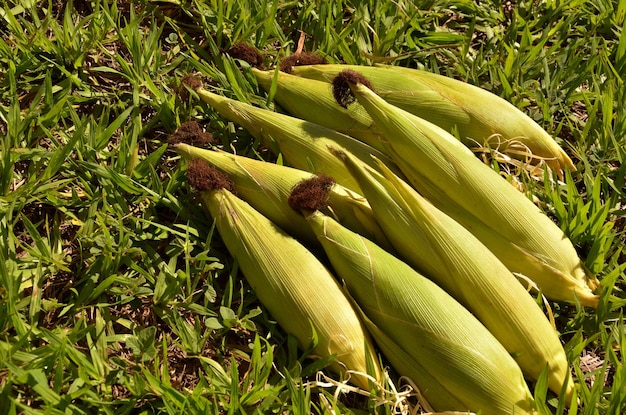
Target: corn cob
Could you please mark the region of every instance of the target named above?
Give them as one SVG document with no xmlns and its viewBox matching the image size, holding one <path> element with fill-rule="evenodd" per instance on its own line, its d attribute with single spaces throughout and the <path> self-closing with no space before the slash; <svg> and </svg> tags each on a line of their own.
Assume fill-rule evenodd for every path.
<svg viewBox="0 0 626 415">
<path fill-rule="evenodd" d="M 556 332 L 537 304 L 502 262 L 469 231 L 432 205 L 407 184 L 381 165 L 384 177 L 368 171 L 356 160 L 348 154 L 336 152 L 358 181 L 388 237 L 401 258 L 414 268 L 430 278 L 465 306 L 482 322 L 516 360 L 524 373 L 536 381 L 547 367 L 548 371 L 549 387 L 558 395 L 565 388 L 566 402 L 570 402 L 574 386 L 569 380 L 569 367 L 565 353 Z"/>
<path fill-rule="evenodd" d="M 349 85 L 348 93 L 352 92 L 387 136 L 394 137 L 389 143 L 389 153 L 413 186 L 438 208 L 463 225 L 477 237 L 513 272 L 522 274 L 533 280 L 548 298 L 571 302 L 579 301 L 583 305 L 595 307 L 599 299 L 592 291 L 599 282 L 587 273 L 571 242 L 557 226 L 534 204 L 490 168 L 481 162 L 464 146 L 444 130 L 386 102 L 359 81 L 360 74 L 349 72 L 338 78 L 337 88 L 341 88 L 340 81 Z M 505 251 L 498 245 L 504 239 L 516 247 L 515 251 Z"/>
<path fill-rule="evenodd" d="M 386 150 L 384 139 L 376 129 L 370 116 L 362 107 L 356 105 L 348 109 L 338 108 L 332 94 L 330 85 L 326 82 L 303 78 L 282 72 L 264 71 L 252 68 L 252 72 L 255 76 L 259 85 L 264 89 L 269 92 L 276 82 L 273 100 L 293 116 L 330 128 L 358 139 L 382 152 Z"/>
<path fill-rule="evenodd" d="M 187 159 L 202 159 L 225 174 L 232 180 L 238 196 L 289 234 L 310 244 L 317 243 L 317 239 L 302 216 L 293 211 L 288 205 L 288 199 L 295 186 L 302 181 L 315 177 L 313 174 L 285 166 L 265 162 L 220 151 L 203 149 L 185 144 L 177 144 L 173 148 Z M 331 214 L 347 227 L 370 238 L 382 246 L 390 248 L 390 244 L 374 217 L 366 198 L 336 184 L 327 189 L 324 212 Z"/>
<path fill-rule="evenodd" d="M 491 333 L 466 309 L 439 287 L 395 257 L 361 236 L 350 231 L 318 211 L 305 216 L 317 234 L 334 269 L 344 281 L 350 294 L 359 306 L 372 335 L 399 373 L 412 379 L 418 387 L 427 402 L 436 410 L 479 411 L 484 415 L 507 414 L 535 414 L 534 403 L 518 365 Z"/>
<path fill-rule="evenodd" d="M 371 342 L 354 309 L 333 276 L 315 256 L 302 245 L 224 187 L 229 181 L 216 174 L 203 162 L 196 161 L 189 166 L 188 175 L 191 184 L 200 191 L 202 199 L 215 221 L 217 229 L 228 250 L 237 261 L 243 273 L 261 302 L 286 332 L 295 336 L 303 349 L 309 348 L 316 334 L 318 341 L 311 353 L 320 357 L 337 356 L 330 368 L 339 373 L 352 370 L 362 373 L 374 371 L 373 375 L 380 380 L 380 372 Z M 364 376 L 354 375 L 351 379 L 357 386 L 368 388 L 368 382 Z"/>
<path fill-rule="evenodd" d="M 507 101 L 488 91 L 470 84 L 448 77 L 419 70 L 387 65 L 370 66 L 344 65 L 293 66 L 292 74 L 316 80 L 329 82 L 341 71 L 351 69 L 360 72 L 370 80 L 378 94 L 389 103 L 431 122 L 450 132 L 457 129 L 462 141 L 471 148 L 485 143 L 516 158 L 534 156 L 545 160 L 547 164 L 560 173 L 563 169 L 576 170 L 571 159 L 549 134 L 528 116 Z"/>
<path fill-rule="evenodd" d="M 195 90 L 200 98 L 223 116 L 239 124 L 249 131 L 254 137 L 264 140 L 267 146 L 277 145 L 287 163 L 293 167 L 314 173 L 322 173 L 331 176 L 341 185 L 359 193 L 358 185 L 346 171 L 344 166 L 328 150 L 328 144 L 342 147 L 374 167 L 369 154 L 380 158 L 393 165 L 392 161 L 382 153 L 363 143 L 353 138 L 319 125 L 282 114 L 259 108 L 209 92 L 202 88 Z"/>
</svg>

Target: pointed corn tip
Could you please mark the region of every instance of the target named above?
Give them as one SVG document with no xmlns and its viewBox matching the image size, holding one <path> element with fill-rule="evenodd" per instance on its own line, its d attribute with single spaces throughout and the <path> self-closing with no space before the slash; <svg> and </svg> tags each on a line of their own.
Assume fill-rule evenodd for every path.
<svg viewBox="0 0 626 415">
<path fill-rule="evenodd" d="M 584 291 L 583 293 L 575 292 L 576 298 L 581 305 L 588 307 L 597 308 L 599 303 L 599 295 L 594 294 L 588 291 Z M 573 300 L 569 301 L 573 303 Z"/>
<path fill-rule="evenodd" d="M 577 171 L 577 169 L 572 160 L 563 149 L 559 147 L 560 152 L 559 153 L 558 161 L 559 167 L 562 169 L 567 169 L 573 172 Z"/>
<path fill-rule="evenodd" d="M 189 160 L 195 158 L 194 154 L 193 153 L 195 152 L 196 148 L 188 144 L 184 143 L 177 143 L 173 144 L 170 144 L 170 147 L 185 159 Z"/>
</svg>

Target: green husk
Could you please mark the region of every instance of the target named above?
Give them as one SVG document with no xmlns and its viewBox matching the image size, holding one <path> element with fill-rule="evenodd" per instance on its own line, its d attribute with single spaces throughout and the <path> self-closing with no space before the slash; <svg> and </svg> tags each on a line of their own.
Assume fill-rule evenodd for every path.
<svg viewBox="0 0 626 415">
<path fill-rule="evenodd" d="M 558 227 L 534 204 L 489 167 L 482 163 L 464 146 L 444 130 L 428 122 L 388 103 L 362 84 L 357 83 L 350 86 L 357 99 L 365 108 L 385 134 L 394 137 L 390 142 L 390 154 L 414 188 L 441 210 L 468 229 L 484 244 L 513 272 L 525 275 L 537 285 L 548 298 L 596 307 L 599 298 L 591 291 L 598 285 L 597 279 L 587 273 L 571 242 Z M 516 249 L 504 250 L 501 245 L 503 239 Z"/>
<path fill-rule="evenodd" d="M 337 107 L 330 85 L 326 82 L 299 77 L 282 72 L 264 71 L 252 68 L 252 71 L 261 87 L 269 93 L 275 84 L 273 99 L 292 116 L 321 125 L 358 139 L 382 152 L 385 151 L 384 139 L 376 129 L 371 118 L 361 106 L 356 105 L 346 109 Z"/>
<path fill-rule="evenodd" d="M 219 151 L 198 148 L 185 144 L 176 144 L 175 150 L 188 159 L 203 159 L 229 177 L 233 182 L 238 196 L 289 234 L 308 243 L 317 243 L 317 239 L 302 216 L 289 207 L 287 201 L 292 190 L 299 182 L 316 177 L 311 173 L 292 168 Z M 328 207 L 323 211 L 334 217 L 348 228 L 364 235 L 385 247 L 391 246 L 384 233 L 378 224 L 366 199 L 362 196 L 336 183 L 329 191 L 327 203 Z"/>
<path fill-rule="evenodd" d="M 559 172 L 565 169 L 576 170 L 572 160 L 550 135 L 533 120 L 506 100 L 486 90 L 458 80 L 426 71 L 387 65 L 368 66 L 348 65 L 312 65 L 292 67 L 292 74 L 316 80 L 330 82 L 337 74 L 346 69 L 352 69 L 361 73 L 371 81 L 377 93 L 389 103 L 435 124 L 449 132 L 458 131 L 461 140 L 471 148 L 486 144 L 515 158 L 537 157 L 544 160 L 551 167 Z"/>
<path fill-rule="evenodd" d="M 435 207 L 408 185 L 381 164 L 384 177 L 369 171 L 350 155 L 337 152 L 340 157 L 357 180 L 388 237 L 400 257 L 414 268 L 426 275 L 459 301 L 481 321 L 516 360 L 524 373 L 536 381 L 548 367 L 549 386 L 558 396 L 566 383 L 566 402 L 570 402 L 573 386 L 570 380 L 567 357 L 556 332 L 535 301 L 507 268 L 495 255 L 464 227 Z"/>
<path fill-rule="evenodd" d="M 381 371 L 374 363 L 378 361 L 373 351 L 372 344 L 354 309 L 333 276 L 311 252 L 247 204 L 225 189 L 202 192 L 202 198 L 215 221 L 218 232 L 232 256 L 236 259 L 243 273 L 261 302 L 286 332 L 296 336 L 302 349 L 307 349 L 316 335 L 318 342 L 311 352 L 318 357 L 337 356 L 330 368 L 340 374 L 350 370 L 365 373 L 374 368 L 374 376 L 379 379 Z M 351 381 L 362 388 L 370 389 L 366 377 L 353 375 Z"/>
<path fill-rule="evenodd" d="M 306 217 L 316 233 L 335 271 L 344 282 L 350 294 L 367 318 L 366 323 L 378 343 L 399 373 L 412 379 L 426 400 L 435 410 L 478 411 L 485 415 L 520 414 L 535 414 L 534 402 L 517 364 L 497 340 L 474 316 L 442 289 L 415 271 L 408 265 L 361 236 L 346 229 L 332 219 L 316 211 Z"/>
<path fill-rule="evenodd" d="M 329 153 L 328 145 L 340 146 L 373 167 L 370 155 L 374 155 L 393 166 L 393 162 L 387 156 L 371 147 L 353 138 L 322 126 L 282 114 L 260 108 L 221 96 L 201 88 L 196 91 L 200 98 L 223 116 L 239 124 L 247 130 L 255 137 L 260 139 L 270 148 L 277 146 L 287 164 L 298 169 L 318 174 L 325 174 L 334 178 L 341 185 L 359 193 L 358 185 L 346 171 L 342 163 Z"/>
</svg>

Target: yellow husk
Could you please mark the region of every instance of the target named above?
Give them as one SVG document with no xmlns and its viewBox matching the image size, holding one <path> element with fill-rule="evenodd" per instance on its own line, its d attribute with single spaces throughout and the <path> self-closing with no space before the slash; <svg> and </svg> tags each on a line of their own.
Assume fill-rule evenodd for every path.
<svg viewBox="0 0 626 415">
<path fill-rule="evenodd" d="M 270 147 L 276 145 L 287 164 L 298 169 L 318 174 L 323 173 L 332 177 L 340 184 L 354 191 L 359 192 L 358 185 L 345 170 L 344 165 L 328 152 L 328 145 L 340 146 L 374 167 L 370 157 L 371 154 L 389 162 L 389 166 L 394 164 L 387 156 L 371 147 L 353 138 L 322 126 L 282 114 L 260 108 L 221 96 L 200 88 L 196 91 L 200 98 L 223 116 L 237 123 L 250 132 L 253 136 L 262 140 Z"/>
<path fill-rule="evenodd" d="M 412 379 L 426 400 L 435 410 L 478 411 L 485 415 L 520 414 L 535 414 L 534 402 L 517 364 L 490 332 L 469 312 L 443 290 L 395 257 L 361 236 L 350 231 L 319 211 L 307 216 L 336 272 L 344 281 L 351 296 L 359 306 L 376 341 L 399 373 Z"/>
<path fill-rule="evenodd" d="M 550 166 L 560 173 L 563 169 L 576 170 L 572 160 L 550 135 L 533 120 L 506 100 L 486 90 L 452 78 L 420 70 L 387 65 L 369 66 L 347 65 L 312 65 L 293 67 L 292 74 L 312 79 L 329 82 L 336 74 L 346 69 L 352 69 L 361 73 L 371 81 L 376 92 L 388 102 L 435 124 L 449 132 L 457 130 L 462 141 L 470 147 L 482 146 L 486 143 L 492 148 L 496 148 L 514 158 L 530 156 L 544 160 Z"/>
<path fill-rule="evenodd" d="M 572 302 L 578 301 L 583 305 L 595 307 L 599 299 L 592 291 L 598 283 L 596 277 L 586 275 L 585 269 L 572 244 L 558 226 L 527 198 L 489 167 L 482 163 L 464 146 L 447 132 L 431 123 L 389 104 L 364 85 L 358 84 L 351 87 L 358 99 L 386 135 L 395 137 L 389 143 L 389 153 L 413 186 L 439 209 L 463 225 L 494 253 L 513 272 L 522 274 L 534 281 L 546 297 L 556 300 Z M 500 245 L 502 238 L 517 246 L 516 250 L 504 251 Z"/>
<path fill-rule="evenodd" d="M 230 253 L 237 261 L 243 273 L 263 305 L 286 332 L 295 336 L 302 348 L 306 349 L 311 345 L 315 333 L 319 341 L 311 353 L 320 357 L 337 356 L 330 367 L 339 374 L 348 370 L 368 374 L 368 368 L 374 368 L 374 378 L 381 379 L 381 370 L 376 365 L 377 360 L 370 340 L 355 311 L 331 273 L 306 248 L 244 202 L 226 190 L 202 192 L 202 198 L 215 221 L 219 233 Z M 368 383 L 364 376 L 353 375 L 351 381 L 359 387 L 368 389 Z"/>
<path fill-rule="evenodd" d="M 556 332 L 535 301 L 502 262 L 486 247 L 464 227 L 436 208 L 407 184 L 381 165 L 384 177 L 369 171 L 350 155 L 337 152 L 340 157 L 357 180 L 388 237 L 401 258 L 415 269 L 422 272 L 459 301 L 481 321 L 516 360 L 524 373 L 536 381 L 547 366 L 550 389 L 558 395 L 567 383 L 565 402 L 570 402 L 573 386 L 569 376 L 569 366 L 566 355 Z"/>
<path fill-rule="evenodd" d="M 314 174 L 285 166 L 261 161 L 225 152 L 199 148 L 184 144 L 176 144 L 175 151 L 189 159 L 201 158 L 224 173 L 233 181 L 237 195 L 283 230 L 300 240 L 317 244 L 317 239 L 302 216 L 289 207 L 287 201 L 294 187 L 302 181 L 313 178 Z M 384 233 L 378 224 L 366 199 L 362 196 L 336 183 L 330 190 L 328 196 L 328 207 L 324 211 L 331 215 L 348 228 L 364 235 L 385 247 L 391 246 Z"/>
</svg>

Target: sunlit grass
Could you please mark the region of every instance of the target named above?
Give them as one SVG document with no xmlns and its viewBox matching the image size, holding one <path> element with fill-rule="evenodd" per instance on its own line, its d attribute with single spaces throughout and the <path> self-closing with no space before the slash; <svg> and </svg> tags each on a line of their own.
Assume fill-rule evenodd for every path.
<svg viewBox="0 0 626 415">
<path fill-rule="evenodd" d="M 278 111 L 241 64 L 220 52 L 243 40 L 260 49 L 269 67 L 295 50 L 302 30 L 305 50 L 320 52 L 330 61 L 363 64 L 386 62 L 431 70 L 481 86 L 511 101 L 558 138 L 579 169 L 560 182 L 519 177 L 572 240 L 590 270 L 600 277 L 603 293 L 597 311 L 556 303 L 550 303 L 578 385 L 579 406 L 569 410 L 539 382 L 531 387 L 547 413 L 616 414 L 626 411 L 626 375 L 622 350 L 626 337 L 621 310 L 625 304 L 626 178 L 626 90 L 623 77 L 626 70 L 625 3 L 606 0 L 559 2 L 502 2 L 350 0 L 331 2 L 250 0 L 234 2 L 190 0 L 42 1 L 3 1 L 0 18 L 0 264 L 0 362 L 0 414 L 163 413 L 392 413 L 392 406 L 352 393 L 334 395 L 335 388 L 308 387 L 321 367 L 278 327 L 255 297 L 186 184 L 184 167 L 166 145 L 167 138 L 183 121 L 197 121 L 225 147 L 250 156 L 274 160 L 245 132 L 187 94 L 180 80 L 189 74 L 200 78 L 209 90 Z"/>
</svg>

